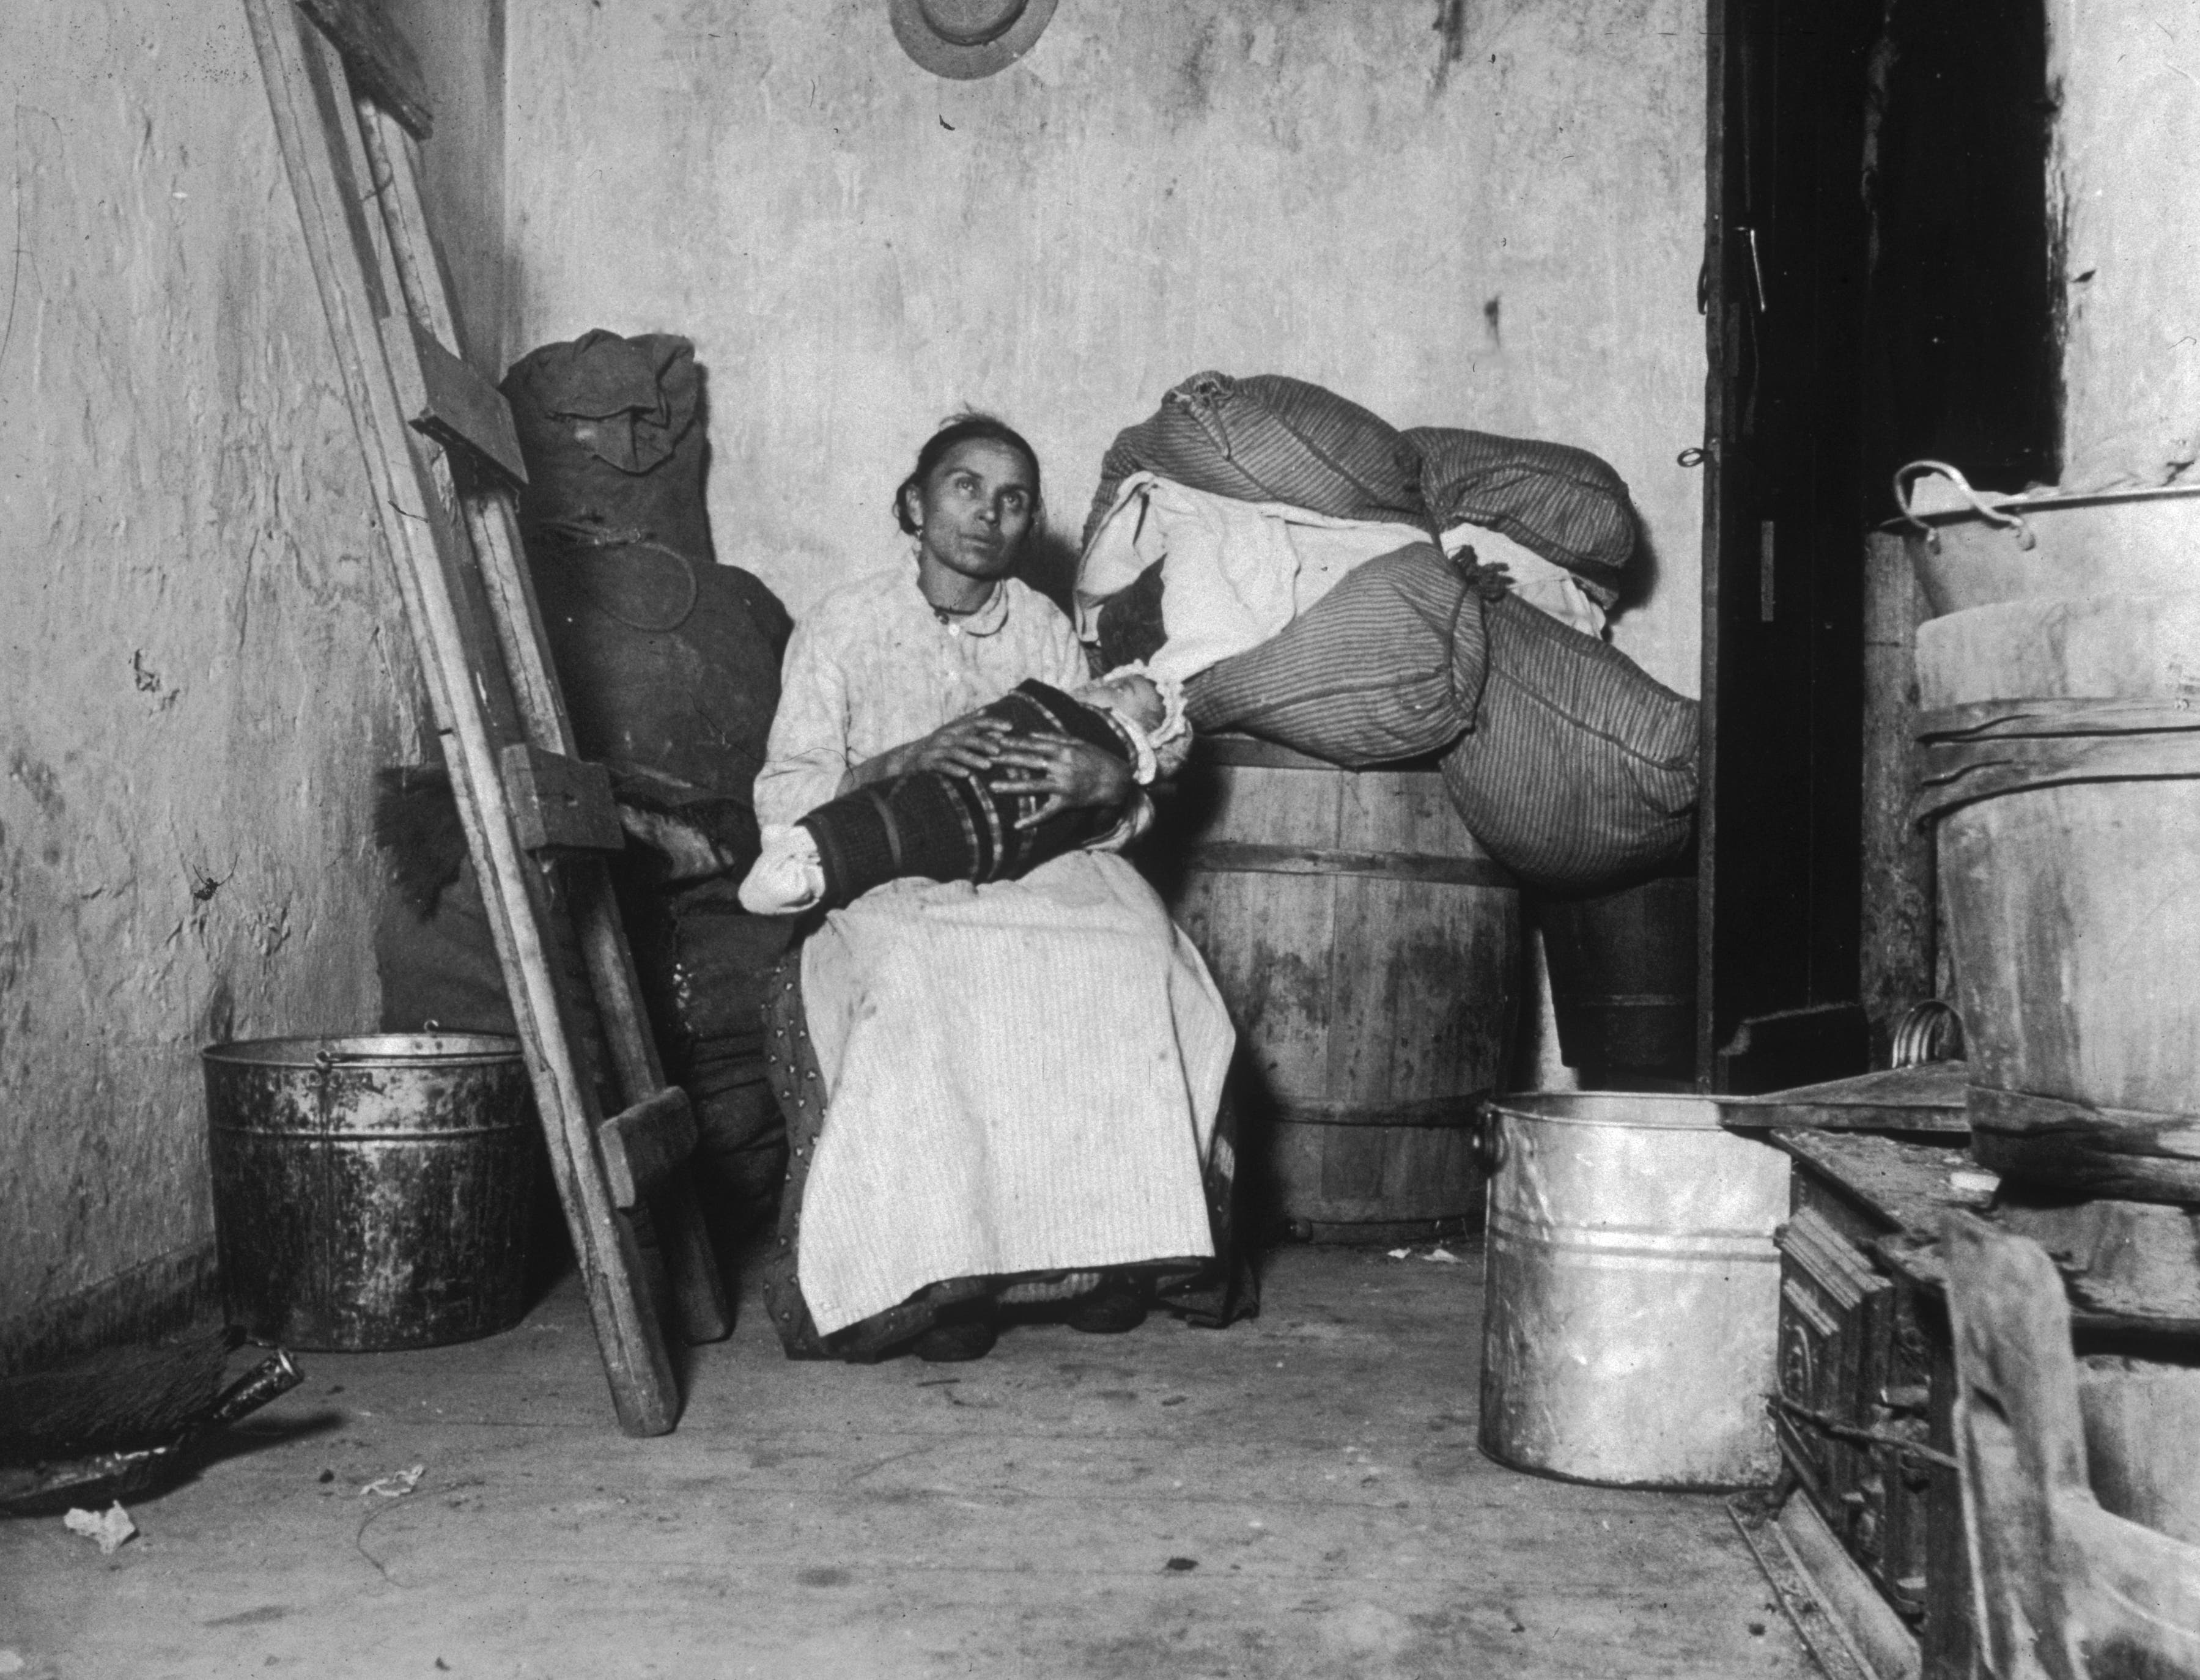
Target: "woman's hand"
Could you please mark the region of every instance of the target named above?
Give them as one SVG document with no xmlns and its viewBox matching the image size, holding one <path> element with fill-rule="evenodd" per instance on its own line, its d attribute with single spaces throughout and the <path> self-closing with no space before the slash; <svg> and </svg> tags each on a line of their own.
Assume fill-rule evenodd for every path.
<svg viewBox="0 0 2200 1680">
<path fill-rule="evenodd" d="M 1016 820 L 1016 828 L 1031 828 L 1066 810 L 1119 806 L 1128 799 L 1136 784 L 1129 764 L 1091 745 L 1052 731 L 1030 735 L 998 747 L 994 763 L 1015 774 L 997 777 L 987 784 L 995 792 L 1046 794 L 1038 808 Z"/>
<path fill-rule="evenodd" d="M 950 775 L 975 777 L 992 769 L 998 759 L 1001 746 L 1011 732 L 1009 724 L 998 718 L 974 715 L 954 720 L 930 734 L 885 752 L 850 770 L 843 778 L 840 791 L 923 770 L 938 770 Z"/>
</svg>

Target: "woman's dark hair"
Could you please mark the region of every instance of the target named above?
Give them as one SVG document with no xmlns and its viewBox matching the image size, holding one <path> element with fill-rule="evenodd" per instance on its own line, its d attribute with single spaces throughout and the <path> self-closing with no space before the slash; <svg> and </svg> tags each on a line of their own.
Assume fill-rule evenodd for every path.
<svg viewBox="0 0 2200 1680">
<path fill-rule="evenodd" d="M 1039 461 L 1034 449 L 1018 432 L 995 416 L 974 411 L 951 415 L 921 448 L 914 470 L 897 488 L 893 500 L 894 516 L 900 528 L 906 535 L 916 536 L 918 530 L 906 506 L 907 492 L 913 488 L 921 488 L 946 454 L 958 445 L 973 441 L 993 442 L 1020 452 L 1029 464 L 1032 474 L 1032 516 L 1034 527 L 1039 522 L 1042 507 Z"/>
</svg>

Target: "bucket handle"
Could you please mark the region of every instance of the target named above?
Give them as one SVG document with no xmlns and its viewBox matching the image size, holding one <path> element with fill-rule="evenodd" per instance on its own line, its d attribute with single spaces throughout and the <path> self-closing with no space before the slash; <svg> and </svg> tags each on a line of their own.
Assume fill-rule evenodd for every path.
<svg viewBox="0 0 2200 1680">
<path fill-rule="evenodd" d="M 1472 1145 L 1475 1160 L 1485 1177 L 1494 1177 L 1502 1166 L 1505 1154 L 1501 1117 L 1495 1103 L 1485 1100 L 1478 1105 L 1476 1112 Z"/>
<path fill-rule="evenodd" d="M 1965 1052 L 1964 1025 L 1960 1013 L 1945 999 L 1928 998 L 1912 1006 L 1901 1019 L 1892 1035 L 1891 1067 L 1903 1068 L 1934 1062 L 1962 1059 Z"/>
<path fill-rule="evenodd" d="M 1897 469 L 1893 480 L 1893 495 L 1904 520 L 1923 535 L 1929 548 L 1937 554 L 1940 546 L 1939 531 L 1914 512 L 1910 495 L 1917 479 L 1936 473 L 1950 480 L 1986 522 L 2012 530 L 2020 548 L 2027 551 L 2036 547 L 2036 536 L 2022 517 L 1995 507 L 1985 501 L 1957 468 L 1948 463 L 1921 459 Z"/>
</svg>

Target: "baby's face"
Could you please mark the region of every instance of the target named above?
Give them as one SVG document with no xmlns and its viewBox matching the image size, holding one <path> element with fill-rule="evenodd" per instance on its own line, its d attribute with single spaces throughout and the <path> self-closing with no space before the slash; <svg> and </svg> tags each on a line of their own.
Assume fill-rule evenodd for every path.
<svg viewBox="0 0 2200 1680">
<path fill-rule="evenodd" d="M 1127 674 L 1112 678 L 1099 685 L 1116 699 L 1126 712 L 1143 729 L 1150 730 L 1159 728 L 1167 717 L 1167 705 L 1156 684 L 1143 675 Z"/>
</svg>

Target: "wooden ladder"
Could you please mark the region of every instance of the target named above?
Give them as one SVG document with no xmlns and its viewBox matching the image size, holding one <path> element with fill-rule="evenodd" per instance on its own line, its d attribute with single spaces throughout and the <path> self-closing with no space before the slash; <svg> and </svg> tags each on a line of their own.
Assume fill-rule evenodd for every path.
<svg viewBox="0 0 2200 1680">
<path fill-rule="evenodd" d="M 664 1081 L 604 860 L 624 843 L 606 771 L 578 759 L 518 541 L 512 485 L 525 479 L 511 413 L 500 391 L 457 355 L 450 293 L 423 217 L 419 152 L 431 120 L 416 58 L 370 0 L 243 0 L 373 495 L 372 521 L 397 577 L 490 922 L 620 1425 L 630 1435 L 663 1434 L 677 1423 L 681 1398 L 659 1307 L 669 1293 L 688 1341 L 715 1340 L 729 1328 L 717 1271 L 685 1169 L 697 1136 L 687 1097 Z"/>
</svg>

